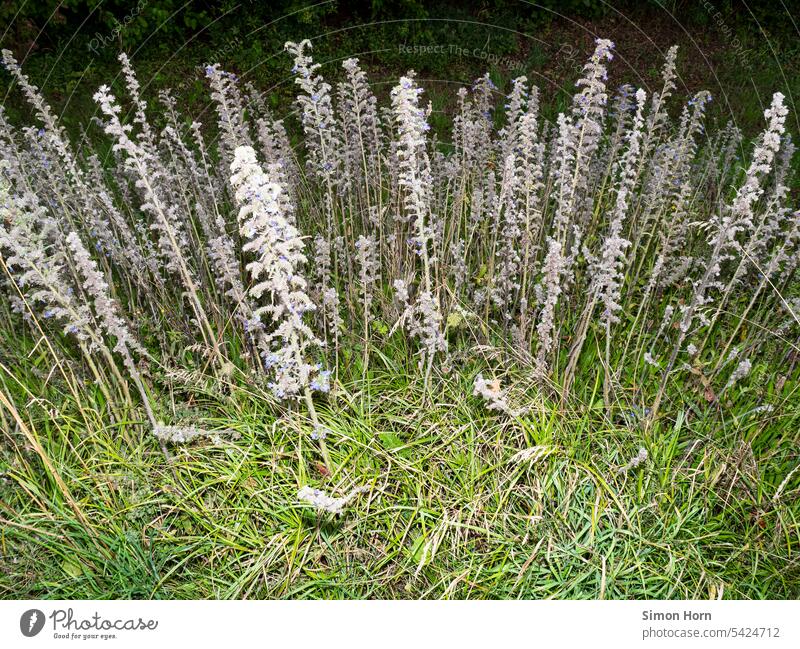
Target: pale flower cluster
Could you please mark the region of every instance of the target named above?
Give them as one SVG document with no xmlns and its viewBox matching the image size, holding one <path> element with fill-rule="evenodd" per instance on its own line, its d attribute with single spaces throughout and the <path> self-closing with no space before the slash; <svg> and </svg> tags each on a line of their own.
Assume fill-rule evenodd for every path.
<svg viewBox="0 0 800 649">
<path fill-rule="evenodd" d="M 473 395 L 481 397 L 484 401 L 488 410 L 494 410 L 510 414 L 513 412 L 507 402 L 506 397 L 501 387 L 499 379 L 487 380 L 480 373 L 475 377 L 473 389 Z"/>
<path fill-rule="evenodd" d="M 299 500 L 306 502 L 319 511 L 338 515 L 343 513 L 345 507 L 359 494 L 369 491 L 369 487 L 363 486 L 352 489 L 347 495 L 337 498 L 330 496 L 324 491 L 307 486 L 304 486 L 299 490 L 297 495 Z"/>
<path fill-rule="evenodd" d="M 283 188 L 264 173 L 258 163 L 253 147 L 241 146 L 236 148 L 231 166 L 231 183 L 235 190 L 235 198 L 240 208 L 238 214 L 241 234 L 246 241 L 243 247 L 244 252 L 253 254 L 254 259 L 246 265 L 253 283 L 248 292 L 253 301 L 267 302 L 255 309 L 254 316 L 263 322 L 267 329 L 266 339 L 269 349 L 263 351 L 264 366 L 276 376 L 270 387 L 278 398 L 298 397 L 307 387 L 314 385 L 321 391 L 329 390 L 328 375 L 319 364 L 309 362 L 307 358 L 312 348 L 324 346 L 306 322 L 304 315 L 316 309 L 306 292 L 308 284 L 302 274 L 302 268 L 306 261 L 303 241 L 298 231 L 286 218 L 281 199 Z"/>
</svg>

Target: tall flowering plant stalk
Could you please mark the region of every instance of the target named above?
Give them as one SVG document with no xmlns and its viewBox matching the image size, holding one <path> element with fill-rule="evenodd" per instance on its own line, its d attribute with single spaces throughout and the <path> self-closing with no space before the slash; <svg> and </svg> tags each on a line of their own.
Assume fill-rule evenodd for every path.
<svg viewBox="0 0 800 649">
<path fill-rule="evenodd" d="M 537 287 L 539 295 L 540 309 L 539 318 L 536 328 L 538 339 L 537 352 L 535 358 L 535 368 L 538 375 L 544 377 L 548 372 L 555 345 L 556 315 L 556 307 L 562 291 L 562 277 L 567 271 L 567 262 L 562 253 L 561 245 L 554 237 L 549 237 L 547 241 L 547 253 L 542 266 L 542 277 L 540 283 Z"/>
<path fill-rule="evenodd" d="M 353 177 L 355 187 L 350 188 L 350 194 L 356 193 L 359 203 L 359 207 L 366 230 L 371 212 L 381 213 L 382 209 L 382 197 L 380 161 L 382 144 L 381 127 L 376 98 L 370 89 L 366 74 L 359 66 L 356 57 L 344 60 L 342 66 L 346 75 L 346 80 L 338 85 L 338 109 L 345 152 L 344 159 L 347 175 Z"/>
<path fill-rule="evenodd" d="M 311 42 L 306 39 L 299 43 L 291 42 L 285 43 L 285 49 L 294 59 L 292 72 L 295 76 L 295 82 L 301 90 L 296 99 L 300 111 L 302 124 L 306 139 L 307 165 L 312 175 L 323 182 L 326 187 L 325 198 L 325 207 L 329 242 L 334 235 L 333 208 L 334 188 L 348 180 L 342 176 L 343 162 L 342 141 L 332 103 L 331 87 L 318 72 L 320 64 L 314 62 L 307 52 L 311 50 Z"/>
<path fill-rule="evenodd" d="M 429 380 L 434 357 L 437 352 L 445 352 L 447 348 L 441 327 L 442 317 L 438 296 L 434 294 L 432 278 L 432 260 L 430 254 L 432 231 L 430 226 L 432 181 L 429 158 L 427 154 L 425 133 L 429 130 L 425 112 L 418 104 L 422 90 L 414 81 L 414 73 L 410 72 L 407 76 L 402 77 L 399 84 L 392 90 L 391 95 L 397 134 L 396 159 L 399 171 L 398 183 L 403 192 L 403 207 L 413 224 L 414 232 L 411 242 L 422 264 L 422 279 L 417 300 L 416 317 L 412 322 L 412 332 L 419 336 L 423 344 L 423 355 L 422 364 L 425 368 L 425 383 Z"/>
<path fill-rule="evenodd" d="M 559 120 L 560 144 L 568 165 L 560 171 L 558 179 L 558 197 L 555 218 L 557 233 L 563 242 L 568 238 L 570 224 L 580 220 L 580 203 L 589 178 L 589 166 L 600 143 L 605 115 L 605 109 L 608 98 L 606 88 L 607 71 L 604 63 L 613 59 L 614 43 L 606 39 L 597 39 L 594 53 L 584 68 L 584 76 L 576 82 L 579 92 L 574 96 L 571 115 Z"/>
<path fill-rule="evenodd" d="M 124 365 L 140 392 L 149 418 L 154 425 L 155 421 L 146 392 L 143 387 L 140 374 L 133 357 L 133 352 L 146 357 L 146 352 L 133 335 L 119 312 L 119 308 L 110 295 L 110 288 L 103 275 L 76 232 L 72 232 L 66 236 L 66 241 L 79 274 L 83 282 L 83 287 L 93 303 L 95 313 L 103 331 L 110 337 L 115 340 L 114 351 L 120 354 Z"/>
<path fill-rule="evenodd" d="M 299 43 L 287 42 L 284 49 L 295 59 L 292 72 L 295 76 L 295 82 L 301 90 L 296 100 L 300 109 L 303 128 L 306 136 L 310 167 L 313 173 L 326 180 L 334 182 L 337 172 L 341 169 L 342 161 L 341 141 L 332 104 L 331 87 L 318 72 L 320 64 L 314 62 L 307 53 L 311 48 L 310 40 L 304 40 Z"/>
<path fill-rule="evenodd" d="M 318 438 L 324 461 L 330 470 L 332 466 L 324 438 L 325 432 L 319 421 L 313 401 L 312 390 L 326 392 L 330 390 L 329 373 L 318 364 L 309 362 L 308 357 L 311 352 L 324 346 L 305 321 L 304 315 L 316 309 L 307 292 L 307 283 L 301 272 L 306 260 L 303 241 L 297 229 L 287 218 L 281 197 L 285 189 L 273 180 L 277 169 L 264 173 L 257 161 L 255 152 L 249 145 L 235 148 L 230 180 L 239 207 L 238 218 L 241 233 L 246 241 L 242 251 L 253 254 L 253 260 L 246 266 L 253 283 L 249 290 L 250 298 L 265 303 L 255 309 L 254 316 L 262 321 L 268 330 L 265 338 L 270 348 L 262 354 L 265 367 L 274 372 L 274 379 L 269 385 L 278 399 L 304 398 L 314 427 L 313 437 Z"/>
<path fill-rule="evenodd" d="M 535 254 L 543 228 L 543 215 L 542 204 L 544 143 L 539 140 L 538 127 L 538 97 L 536 92 L 531 92 L 527 111 L 520 119 L 517 127 L 518 135 L 519 162 L 521 179 L 518 189 L 518 202 L 524 217 L 524 224 L 522 236 L 522 274 L 519 305 L 520 310 L 519 321 L 519 336 L 529 348 L 526 337 L 529 298 L 528 289 Z"/>
<path fill-rule="evenodd" d="M 358 274 L 360 294 L 359 298 L 361 302 L 364 324 L 364 374 L 366 375 L 369 357 L 369 341 L 370 324 L 373 318 L 371 314 L 371 307 L 374 297 L 374 292 L 380 279 L 380 271 L 381 267 L 378 252 L 378 246 L 374 237 L 361 235 L 355 244 L 357 250 Z"/>
</svg>

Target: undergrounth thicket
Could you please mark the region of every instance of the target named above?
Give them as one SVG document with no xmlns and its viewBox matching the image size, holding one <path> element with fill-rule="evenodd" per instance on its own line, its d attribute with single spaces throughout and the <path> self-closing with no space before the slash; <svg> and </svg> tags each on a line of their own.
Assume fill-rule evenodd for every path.
<svg viewBox="0 0 800 649">
<path fill-rule="evenodd" d="M 120 81 L 98 88 L 81 138 L 73 141 L 7 49 L 2 63 L 31 108 L 31 124 L 11 124 L 0 108 L 0 526 L 0 594 L 6 597 L 785 598 L 800 596 L 799 523 L 800 223 L 786 98 L 775 93 L 758 136 L 748 142 L 735 124 L 707 132 L 704 117 L 712 95 L 676 98 L 678 48 L 666 52 L 660 89 L 606 88 L 615 44 L 599 38 L 567 110 L 549 122 L 539 110 L 548 99 L 523 76 L 501 91 L 488 74 L 459 91 L 451 129 L 433 132 L 430 107 L 413 71 L 400 79 L 385 102 L 378 102 L 357 59 L 346 59 L 333 86 L 322 77 L 308 41 L 285 44 L 298 95 L 285 120 L 276 119 L 259 89 L 214 65 L 206 67 L 209 107 L 197 120 L 181 113 L 181 98 L 165 90 L 146 100 L 130 59 L 122 54 Z"/>
</svg>

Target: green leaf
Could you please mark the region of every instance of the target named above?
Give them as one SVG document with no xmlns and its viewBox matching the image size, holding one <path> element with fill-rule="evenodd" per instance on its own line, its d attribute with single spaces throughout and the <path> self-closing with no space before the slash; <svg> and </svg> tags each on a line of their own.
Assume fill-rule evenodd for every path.
<svg viewBox="0 0 800 649">
<path fill-rule="evenodd" d="M 388 449 L 395 449 L 403 446 L 404 444 L 402 440 L 394 433 L 389 432 L 385 433 L 380 433 L 379 437 L 384 447 Z"/>
<path fill-rule="evenodd" d="M 81 576 L 83 572 L 79 564 L 68 559 L 65 559 L 62 563 L 62 568 L 67 575 L 73 578 L 77 578 Z"/>
<path fill-rule="evenodd" d="M 448 314 L 446 323 L 447 329 L 451 329 L 456 330 L 460 328 L 464 323 L 464 318 L 460 312 L 452 311 Z"/>
</svg>

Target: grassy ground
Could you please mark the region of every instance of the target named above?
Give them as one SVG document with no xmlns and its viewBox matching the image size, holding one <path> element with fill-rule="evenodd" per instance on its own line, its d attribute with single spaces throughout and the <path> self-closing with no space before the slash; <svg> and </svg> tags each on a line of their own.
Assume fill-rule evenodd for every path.
<svg viewBox="0 0 800 649">
<path fill-rule="evenodd" d="M 169 465 L 144 425 L 124 420 L 111 422 L 100 397 L 87 385 L 76 402 L 58 373 L 13 378 L 5 361 L 0 386 L 16 400 L 3 409 L 7 433 L 0 490 L 0 596 L 26 598 L 272 598 L 276 597 L 487 598 L 794 598 L 800 596 L 798 480 L 783 481 L 798 464 L 798 414 L 786 407 L 777 415 L 752 410 L 779 377 L 762 376 L 732 397 L 738 405 L 723 416 L 694 385 L 680 386 L 666 416 L 645 432 L 635 405 L 608 420 L 590 369 L 582 374 L 587 399 L 562 408 L 518 369 L 501 378 L 511 389 L 512 405 L 531 408 L 517 419 L 489 411 L 470 393 L 472 377 L 480 369 L 509 363 L 499 349 L 465 348 L 453 358 L 459 370 L 439 378 L 427 394 L 413 365 L 388 360 L 404 355 L 386 347 L 386 354 L 375 355 L 365 383 L 357 357 L 351 360 L 352 376 L 341 375 L 339 387 L 320 408 L 336 470 L 329 476 L 318 460 L 305 416 L 283 412 L 260 387 L 213 390 L 196 377 L 171 377 L 161 396 L 162 415 L 221 431 L 219 441 L 207 440 L 174 449 Z M 339 496 L 358 484 L 370 487 L 339 517 L 319 514 L 297 502 L 297 488 L 308 483 Z M 622 470 L 642 445 L 650 454 L 637 469 Z M 535 446 L 534 456 L 520 462 L 514 455 Z M 797 386 L 781 386 L 791 400 Z M 43 354 L 33 346 L 24 353 Z"/>
</svg>

